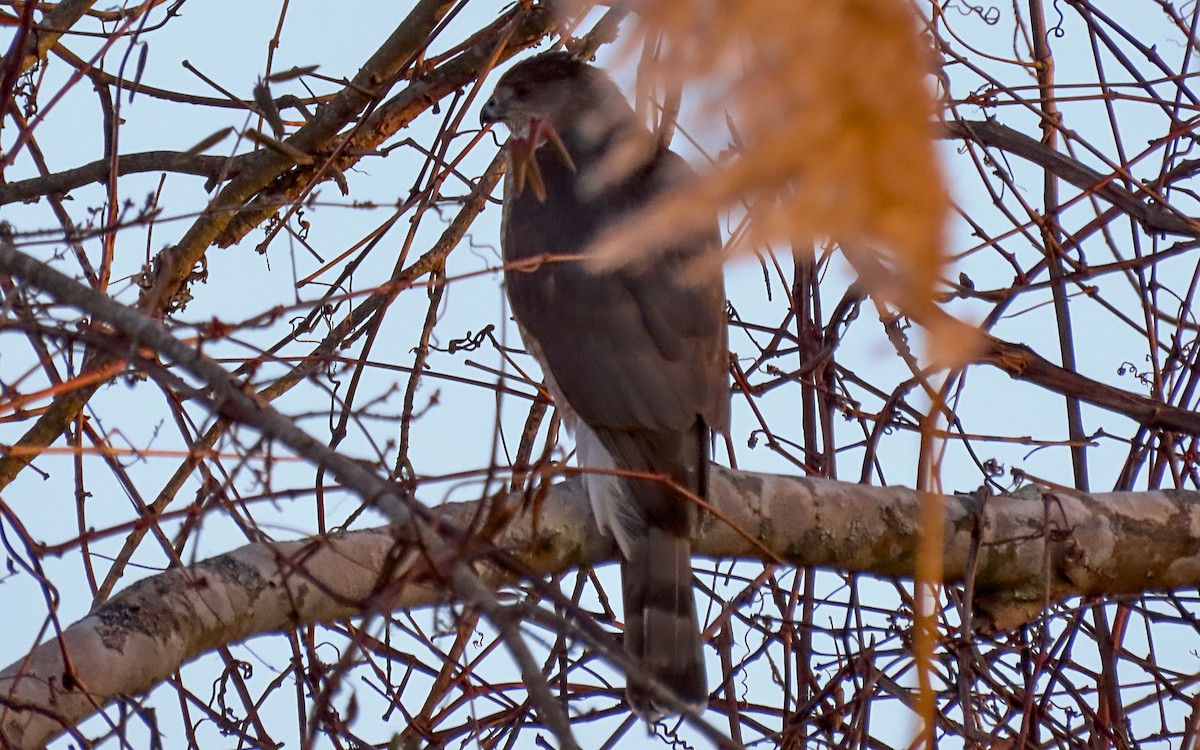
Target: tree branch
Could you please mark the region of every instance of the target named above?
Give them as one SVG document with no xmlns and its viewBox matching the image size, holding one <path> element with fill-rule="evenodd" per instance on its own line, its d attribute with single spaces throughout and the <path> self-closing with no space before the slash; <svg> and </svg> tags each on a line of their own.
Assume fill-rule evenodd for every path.
<svg viewBox="0 0 1200 750">
<path fill-rule="evenodd" d="M 1027 135 L 993 120 L 979 121 L 959 120 L 944 123 L 948 137 L 967 139 L 985 146 L 998 148 L 1032 162 L 1085 192 L 1097 195 L 1120 209 L 1143 226 L 1147 232 L 1195 236 L 1200 234 L 1200 221 L 1183 215 L 1165 203 L 1160 195 L 1148 188 L 1141 194 L 1126 189 L 1117 184 L 1115 174 L 1105 175 Z"/>
<path fill-rule="evenodd" d="M 196 267 L 212 243 L 224 230 L 239 208 L 293 165 L 293 161 L 268 148 L 245 155 L 237 175 L 222 188 L 177 244 L 157 254 L 146 273 L 155 275 L 152 287 L 144 293 L 142 304 L 153 318 L 177 306 L 179 298 L 185 298 Z M 312 119 L 286 140 L 290 147 L 305 153 L 315 153 L 371 102 L 373 94 L 381 96 L 423 47 L 432 30 L 453 4 L 451 0 L 419 0 L 389 37 L 368 59 L 348 86 L 319 108 Z M 48 445 L 59 437 L 103 382 L 94 382 L 59 395 L 18 442 L 19 450 L 0 457 L 0 489 L 5 486 Z M 102 355 L 93 356 L 89 351 L 84 372 L 95 372 L 112 363 Z"/>
<path fill-rule="evenodd" d="M 19 65 L 19 72 L 24 73 L 46 55 L 47 51 L 95 4 L 95 0 L 62 0 L 46 13 L 37 28 L 37 33 L 26 40 Z"/>
<path fill-rule="evenodd" d="M 0 185 L 0 206 L 11 203 L 33 201 L 45 195 L 55 193 L 61 194 L 94 182 L 102 182 L 109 179 L 113 161 L 106 159 L 101 159 L 79 167 L 48 175 Z M 122 155 L 117 161 L 118 176 L 153 171 L 165 171 L 216 178 L 227 170 L 231 176 L 236 174 L 236 167 L 231 168 L 230 157 L 167 151 L 155 151 Z"/>
<path fill-rule="evenodd" d="M 171 335 L 161 324 L 19 251 L 0 234 L 0 272 L 7 273 L 25 285 L 48 292 L 61 302 L 87 312 L 94 322 L 110 326 L 126 339 L 131 358 L 145 346 L 208 386 L 203 405 L 215 414 L 252 426 L 269 439 L 276 440 L 315 465 L 326 468 L 334 478 L 364 501 L 384 513 L 396 528 L 412 534 L 417 543 L 383 569 L 398 571 L 405 581 L 430 568 L 454 582 L 463 601 L 476 605 L 488 613 L 502 611 L 491 592 L 473 584 L 476 573 L 467 566 L 455 544 L 460 535 L 445 537 L 429 525 L 429 511 L 414 500 L 410 491 L 378 475 L 372 468 L 321 443 L 253 393 L 249 393 L 218 364 Z M 558 702 L 534 702 L 543 724 L 554 731 L 561 747 L 567 750 L 577 747 Z M 73 662 L 56 676 L 56 685 L 91 688 L 73 672 Z M 519 658 L 527 648 L 523 642 L 508 642 L 507 646 Z M 93 695 L 86 695 L 84 703 L 93 705 Z M 58 700 L 51 684 L 48 695 Z"/>
<path fill-rule="evenodd" d="M 981 346 L 971 361 L 995 366 L 1013 378 L 1033 383 L 1049 391 L 1074 398 L 1122 415 L 1148 428 L 1169 430 L 1200 436 L 1200 413 L 1111 386 L 1050 362 L 1026 345 L 1009 342 L 979 331 Z M 912 314 L 913 320 L 930 329 L 936 324 L 947 326 L 943 330 L 961 329 L 963 336 L 971 336 L 975 330 L 954 319 L 939 308 L 933 307 Z"/>
<path fill-rule="evenodd" d="M 49 641 L 0 673 L 0 739 L 17 747 L 38 747 L 116 696 L 145 691 L 206 651 L 260 634 L 352 617 L 365 611 L 426 606 L 447 601 L 450 588 L 428 578 L 417 580 L 394 566 L 421 545 L 411 531 L 382 528 L 291 542 L 253 544 L 186 568 L 172 570 L 134 584 L 63 632 L 62 641 Z M 1007 628 L 1036 616 L 1046 605 L 1074 595 L 1131 594 L 1157 589 L 1195 588 L 1200 582 L 1200 492 L 1167 491 L 1087 494 L 1044 490 L 1033 495 L 994 497 L 981 501 L 974 496 L 944 496 L 944 581 L 963 580 L 972 551 L 976 552 L 974 604 L 990 626 Z M 718 469 L 712 482 L 714 514 L 707 514 L 694 548 L 700 556 L 768 559 L 890 577 L 912 577 L 921 536 L 919 496 L 914 490 Z M 536 575 L 551 575 L 613 560 L 615 549 L 597 530 L 579 478 L 556 484 L 540 504 L 524 504 L 522 492 L 506 497 L 515 519 L 492 540 L 496 547 L 512 552 Z M 440 525 L 465 529 L 481 516 L 478 502 L 448 504 L 433 511 Z M 488 587 L 508 581 L 497 566 L 486 566 Z M 381 570 L 394 570 L 405 585 L 379 579 Z"/>
<path fill-rule="evenodd" d="M 474 80 L 489 61 L 495 45 L 506 26 L 515 20 L 517 27 L 505 41 L 497 60 L 503 61 L 541 39 L 553 26 L 555 16 L 547 6 L 538 6 L 531 11 L 518 8 L 506 14 L 495 24 L 493 33 L 422 77 L 413 79 L 409 85 L 368 115 L 346 136 L 332 139 L 324 145 L 323 152 L 337 152 L 328 162 L 309 166 L 298 165 L 282 174 L 241 209 L 214 243 L 220 247 L 228 247 L 240 241 L 244 236 L 285 206 L 298 199 L 317 182 L 331 180 L 337 173 L 344 173 L 437 101 Z"/>
<path fill-rule="evenodd" d="M 1150 428 L 1171 430 L 1193 435 L 1200 435 L 1200 413 L 1127 391 L 1105 384 L 1050 362 L 1025 345 L 1008 342 L 989 335 L 984 335 L 982 350 L 977 360 L 994 366 L 1016 379 L 1034 383 L 1052 392 L 1071 397 L 1125 416 L 1141 425 Z"/>
</svg>

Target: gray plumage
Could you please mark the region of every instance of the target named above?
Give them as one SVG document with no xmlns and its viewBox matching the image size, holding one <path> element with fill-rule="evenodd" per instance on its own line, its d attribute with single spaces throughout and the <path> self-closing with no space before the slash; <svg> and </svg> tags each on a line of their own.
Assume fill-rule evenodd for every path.
<svg viewBox="0 0 1200 750">
<path fill-rule="evenodd" d="M 528 348 L 541 363 L 556 404 L 576 435 L 580 466 L 661 475 L 700 497 L 706 497 L 711 431 L 728 429 L 729 397 L 724 287 L 719 275 L 697 281 L 693 260 L 721 247 L 715 217 L 708 230 L 678 237 L 669 247 L 655 248 L 642 261 L 599 273 L 577 260 L 602 233 L 695 177 L 680 156 L 659 148 L 606 74 L 560 53 L 547 53 L 518 64 L 503 76 L 483 111 L 483 121 L 501 121 L 512 131 L 510 169 L 506 178 L 502 237 L 506 290 Z M 598 523 L 615 538 L 621 552 L 626 649 L 685 702 L 702 709 L 708 695 L 692 582 L 690 539 L 699 517 L 695 503 L 665 482 L 591 474 L 585 480 Z M 632 688 L 627 695 L 633 709 L 650 718 L 664 715 L 664 708 Z M 512 269 L 514 262 L 545 259 L 536 269 Z"/>
</svg>

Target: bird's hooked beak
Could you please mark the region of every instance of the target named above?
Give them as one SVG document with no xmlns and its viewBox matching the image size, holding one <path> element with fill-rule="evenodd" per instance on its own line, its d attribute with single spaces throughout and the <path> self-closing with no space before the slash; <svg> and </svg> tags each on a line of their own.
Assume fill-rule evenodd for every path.
<svg viewBox="0 0 1200 750">
<path fill-rule="evenodd" d="M 494 98 L 490 98 L 483 106 L 480 113 L 480 123 L 484 126 L 498 122 L 501 120 L 499 108 Z"/>
</svg>

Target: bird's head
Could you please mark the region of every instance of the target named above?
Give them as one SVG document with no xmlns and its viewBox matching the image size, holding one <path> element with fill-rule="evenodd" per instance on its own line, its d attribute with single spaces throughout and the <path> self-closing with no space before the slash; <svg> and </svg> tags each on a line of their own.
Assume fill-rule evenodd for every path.
<svg viewBox="0 0 1200 750">
<path fill-rule="evenodd" d="M 576 159 L 582 157 L 592 162 L 605 162 L 617 173 L 626 162 L 635 163 L 645 156 L 644 129 L 637 127 L 636 117 L 616 85 L 607 74 L 562 52 L 547 52 L 518 63 L 501 77 L 491 97 L 481 109 L 481 123 L 503 123 L 513 135 L 509 145 L 511 175 L 519 195 L 528 182 L 538 200 L 546 200 L 545 188 L 535 154 L 544 144 L 552 147 L 571 170 L 576 172 Z M 582 176 L 589 187 L 600 187 L 612 177 L 595 168 L 592 174 Z M 605 159 L 592 158 L 602 149 Z"/>
<path fill-rule="evenodd" d="M 550 126 L 560 133 L 577 132 L 581 135 L 597 137 L 611 128 L 612 123 L 590 121 L 600 112 L 613 112 L 614 104 L 621 115 L 629 109 L 615 84 L 603 71 L 573 58 L 568 53 L 555 51 L 541 54 L 516 64 L 501 77 L 491 97 L 481 109 L 482 124 L 503 123 L 515 138 L 529 138 L 539 123 Z"/>
</svg>

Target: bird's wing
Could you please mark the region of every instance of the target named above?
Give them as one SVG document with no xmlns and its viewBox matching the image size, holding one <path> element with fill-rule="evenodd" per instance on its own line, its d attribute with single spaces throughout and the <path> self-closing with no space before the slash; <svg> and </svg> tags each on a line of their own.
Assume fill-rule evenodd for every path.
<svg viewBox="0 0 1200 750">
<path fill-rule="evenodd" d="M 598 430 L 651 431 L 688 431 L 699 417 L 710 427 L 723 431 L 729 423 L 724 289 L 719 275 L 697 284 L 691 262 L 720 246 L 718 227 L 656 252 L 652 261 L 596 274 L 577 260 L 554 261 L 552 256 L 578 256 L 604 231 L 646 206 L 668 186 L 661 175 L 688 169 L 679 157 L 666 151 L 644 169 L 595 196 L 579 196 L 577 176 L 550 155 L 538 152 L 547 195 L 543 202 L 528 192 L 509 197 L 504 234 L 505 260 L 511 262 L 542 256 L 550 259 L 535 271 L 513 271 L 507 275 L 508 295 L 525 331 L 536 343 L 563 396 L 580 418 Z"/>
</svg>

